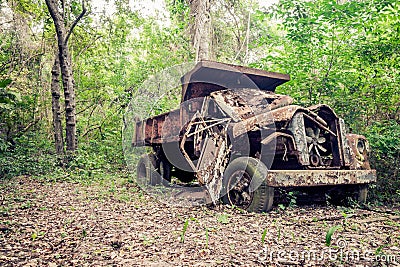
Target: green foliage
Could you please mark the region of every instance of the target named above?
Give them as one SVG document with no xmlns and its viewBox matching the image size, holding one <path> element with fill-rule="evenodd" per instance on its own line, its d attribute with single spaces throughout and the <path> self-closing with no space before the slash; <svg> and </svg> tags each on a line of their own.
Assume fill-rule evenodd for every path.
<svg viewBox="0 0 400 267">
<path fill-rule="evenodd" d="M 218 220 L 218 222 L 224 224 L 228 224 L 229 222 L 229 215 L 224 213 L 224 214 L 219 215 Z"/>
<path fill-rule="evenodd" d="M 386 116 L 396 116 L 396 105 L 399 101 L 398 86 L 398 65 L 399 61 L 395 52 L 398 46 L 398 34 L 394 31 L 389 31 L 390 27 L 398 27 L 398 20 L 390 21 L 393 10 L 389 8 L 390 1 L 384 3 L 376 1 L 368 2 L 349 1 L 343 4 L 325 0 L 311 1 L 297 1 L 281 0 L 271 13 L 271 17 L 282 20 L 282 31 L 275 34 L 271 41 L 265 45 L 269 54 L 274 54 L 261 60 L 257 65 L 266 68 L 271 68 L 291 74 L 293 80 L 279 90 L 285 93 L 290 93 L 302 104 L 328 103 L 334 106 L 340 115 L 344 115 L 348 120 L 354 123 L 353 128 L 361 129 L 376 119 Z M 278 51 L 275 47 L 282 47 Z"/>
<path fill-rule="evenodd" d="M 180 238 L 181 243 L 184 243 L 185 235 L 186 232 L 189 224 L 189 219 L 186 219 L 181 233 L 181 240 Z"/>
<path fill-rule="evenodd" d="M 268 230 L 269 229 L 265 228 L 262 234 L 261 241 L 263 244 L 265 242 L 265 238 L 268 231 Z"/>
<path fill-rule="evenodd" d="M 400 118 L 399 106 L 400 100 L 400 59 L 398 53 L 400 42 L 399 34 L 400 22 L 398 18 L 399 4 L 395 0 L 381 1 L 347 1 L 341 4 L 335 1 L 325 0 L 308 1 L 304 0 L 282 0 L 267 12 L 257 12 L 256 16 L 259 23 L 267 26 L 276 19 L 282 22 L 278 28 L 269 27 L 268 32 L 263 33 L 263 37 L 253 44 L 264 51 L 266 56 L 251 65 L 273 71 L 285 72 L 291 74 L 291 81 L 277 89 L 278 93 L 288 94 L 295 98 L 298 104 L 307 105 L 323 103 L 331 105 L 339 116 L 343 118 L 354 133 L 366 134 L 371 144 L 371 165 L 378 170 L 378 185 L 374 192 L 375 196 L 379 195 L 386 200 L 391 200 L 390 196 L 399 188 L 398 177 L 399 154 L 393 151 L 398 151 L 398 137 Z"/>
<path fill-rule="evenodd" d="M 51 22 L 50 16 L 43 1 L 33 2 L 17 1 L 12 12 L 17 13 L 16 18 L 21 18 L 21 23 L 16 19 L 14 27 L 0 26 L 0 45 L 2 52 L 0 56 L 0 130 L 1 176 L 48 174 L 48 179 L 71 179 L 90 180 L 124 170 L 124 163 L 121 142 L 122 116 L 131 97 L 148 76 L 166 67 L 180 63 L 189 58 L 187 41 L 182 30 L 182 25 L 162 26 L 156 18 L 150 17 L 144 18 L 130 9 L 128 2 L 120 1 L 116 3 L 118 13 L 111 17 L 94 13 L 90 13 L 80 21 L 70 38 L 69 45 L 72 56 L 76 89 L 77 111 L 77 130 L 79 141 L 79 149 L 64 168 L 54 166 L 58 161 L 57 156 L 53 153 L 51 120 L 50 71 L 54 58 L 53 50 L 42 48 L 54 46 L 54 27 Z M 81 11 L 81 2 L 72 1 L 66 5 L 66 23 L 70 24 Z M 158 109 L 165 110 L 171 103 L 170 98 L 161 99 Z M 34 149 L 39 141 L 47 142 L 46 149 Z M 33 27 L 36 31 L 25 29 L 18 25 L 27 25 Z M 30 142 L 19 142 L 28 138 Z M 63 95 L 59 101 L 63 102 Z"/>
<path fill-rule="evenodd" d="M 41 138 L 32 133 L 14 139 L 15 144 L 7 143 L 4 140 L 0 139 L 0 179 L 8 178 L 19 175 L 38 175 L 47 173 L 52 171 L 59 166 L 55 156 L 51 153 L 51 143 L 45 138 Z"/>
<path fill-rule="evenodd" d="M 369 141 L 370 149 L 370 159 L 372 167 L 377 169 L 379 178 L 376 187 L 371 191 L 377 200 L 382 200 L 391 203 L 400 202 L 400 195 L 396 194 L 400 187 L 400 124 L 393 120 L 388 121 L 376 122 L 367 128 L 365 134 Z"/>
<path fill-rule="evenodd" d="M 21 97 L 18 93 L 11 91 L 9 91 L 5 88 L 13 81 L 10 79 L 6 79 L 1 81 L 0 82 L 0 112 L 4 110 L 10 110 L 14 107 L 17 102 L 21 101 Z"/>
<path fill-rule="evenodd" d="M 326 234 L 325 241 L 326 246 L 331 246 L 331 242 L 332 236 L 336 230 L 340 229 L 342 227 L 338 225 L 337 226 L 333 226 L 330 228 L 328 230 Z"/>
</svg>

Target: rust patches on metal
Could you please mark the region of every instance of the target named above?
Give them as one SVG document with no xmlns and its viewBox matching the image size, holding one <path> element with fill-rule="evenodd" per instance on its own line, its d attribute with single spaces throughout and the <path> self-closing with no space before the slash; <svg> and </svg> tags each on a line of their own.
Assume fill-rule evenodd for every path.
<svg viewBox="0 0 400 267">
<path fill-rule="evenodd" d="M 201 61 L 189 72 L 181 78 L 182 86 L 182 102 L 192 98 L 208 96 L 213 92 L 228 88 L 233 89 L 251 88 L 258 89 L 265 91 L 275 91 L 276 87 L 290 80 L 290 75 L 272 72 L 247 67 L 228 64 L 210 61 Z"/>
<path fill-rule="evenodd" d="M 376 182 L 376 170 L 270 170 L 266 177 L 267 185 L 274 187 L 294 187 L 317 186 L 331 185 L 350 184 L 366 184 Z"/>
<path fill-rule="evenodd" d="M 364 136 L 355 134 L 348 134 L 346 135 L 351 151 L 352 159 L 350 167 L 357 170 L 364 169 L 370 169 L 370 165 L 368 160 L 369 146 L 368 142 Z"/>
<path fill-rule="evenodd" d="M 345 124 L 343 119 L 339 118 L 339 130 L 340 136 L 339 134 L 340 140 L 341 148 L 344 164 L 346 166 L 350 166 L 354 154 L 350 147 L 349 141 L 347 137 L 346 129 Z"/>
</svg>

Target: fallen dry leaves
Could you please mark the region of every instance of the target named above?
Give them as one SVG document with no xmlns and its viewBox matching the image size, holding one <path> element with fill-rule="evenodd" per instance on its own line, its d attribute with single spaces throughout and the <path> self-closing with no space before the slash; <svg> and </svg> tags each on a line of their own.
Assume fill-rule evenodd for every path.
<svg viewBox="0 0 400 267">
<path fill-rule="evenodd" d="M 277 207 L 267 214 L 254 214 L 223 206 L 186 208 L 171 207 L 157 202 L 132 184 L 125 182 L 98 182 L 88 185 L 66 182 L 48 183 L 25 177 L 20 177 L 3 183 L 0 187 L 0 266 L 270 266 L 285 266 L 289 265 L 316 266 L 397 266 L 400 261 L 400 218 L 397 212 L 380 212 L 351 208 L 315 206 L 305 206 L 282 209 Z M 341 227 L 332 235 L 332 247 L 326 247 L 325 236 L 329 228 L 337 225 Z M 355 252 L 359 253 L 360 258 L 350 257 Z M 369 252 L 367 260 L 361 257 Z M 187 228 L 183 230 L 187 219 Z"/>
</svg>

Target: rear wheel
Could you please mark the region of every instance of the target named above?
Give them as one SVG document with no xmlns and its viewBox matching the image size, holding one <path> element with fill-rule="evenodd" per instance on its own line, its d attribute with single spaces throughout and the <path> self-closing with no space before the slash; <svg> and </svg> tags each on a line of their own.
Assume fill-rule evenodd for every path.
<svg viewBox="0 0 400 267">
<path fill-rule="evenodd" d="M 146 185 L 155 185 L 160 184 L 161 180 L 160 176 L 156 171 L 157 166 L 157 162 L 156 158 L 154 154 L 143 154 L 140 158 L 137 167 L 137 180 L 139 184 Z"/>
<path fill-rule="evenodd" d="M 251 212 L 264 212 L 269 211 L 272 207 L 274 196 L 274 188 L 267 185 L 265 179 L 268 170 L 264 164 L 260 161 L 258 159 L 246 157 L 241 157 L 232 161 L 225 170 L 224 177 L 222 195 L 222 202 L 229 205 L 233 205 Z"/>
<path fill-rule="evenodd" d="M 178 180 L 184 183 L 189 183 L 193 181 L 196 178 L 193 172 L 189 172 L 178 169 L 177 170 L 176 168 L 174 173 L 176 178 L 177 176 Z"/>
</svg>

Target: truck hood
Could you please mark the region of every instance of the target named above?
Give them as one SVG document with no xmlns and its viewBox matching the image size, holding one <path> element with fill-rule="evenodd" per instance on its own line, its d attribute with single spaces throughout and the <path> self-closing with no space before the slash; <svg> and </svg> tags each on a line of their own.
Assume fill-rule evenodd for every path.
<svg viewBox="0 0 400 267">
<path fill-rule="evenodd" d="M 222 110 L 236 121 L 245 120 L 258 115 L 267 113 L 274 110 L 283 108 L 292 104 L 294 99 L 290 97 L 291 96 L 276 94 L 272 92 L 248 88 L 243 88 L 239 89 L 232 89 L 222 90 L 211 93 L 211 98 L 215 100 Z"/>
<path fill-rule="evenodd" d="M 327 105 L 323 104 L 317 104 L 319 105 L 314 105 L 307 108 L 302 107 L 297 105 L 290 105 L 271 110 L 271 114 L 273 117 L 275 122 L 282 122 L 291 120 L 295 113 L 299 112 L 303 112 L 307 114 L 311 115 L 314 117 L 318 116 L 321 113 L 332 116 L 336 118 L 338 118 L 337 116 L 331 107 Z"/>
</svg>

